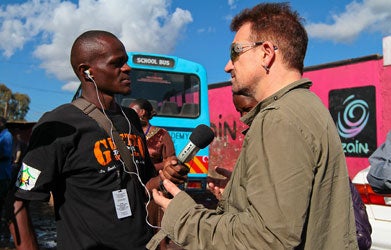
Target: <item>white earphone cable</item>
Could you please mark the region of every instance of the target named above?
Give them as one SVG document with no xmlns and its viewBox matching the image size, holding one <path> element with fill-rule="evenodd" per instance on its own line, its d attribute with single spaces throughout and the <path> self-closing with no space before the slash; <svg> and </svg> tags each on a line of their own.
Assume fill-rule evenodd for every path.
<svg viewBox="0 0 391 250">
<path fill-rule="evenodd" d="M 129 120 L 123 110 L 120 104 L 119 106 L 121 111 L 128 124 L 128 142 L 130 146 L 131 153 L 132 159 L 133 162 L 136 167 L 136 172 L 127 171 L 125 164 L 121 157 L 119 159 L 122 165 L 123 171 L 131 175 L 135 175 L 140 183 L 142 185 L 146 192 L 148 197 L 147 203 L 145 205 L 146 215 L 145 220 L 146 222 L 150 227 L 159 229 L 161 227 L 153 225 L 148 221 L 148 217 L 149 213 L 147 208 L 151 201 L 151 195 L 145 184 L 143 183 L 139 174 L 138 164 L 137 163 L 134 157 L 134 146 L 130 144 L 131 124 Z M 88 78 L 92 81 L 95 87 L 96 92 L 98 101 L 101 107 L 103 113 L 106 118 L 110 123 L 111 126 L 110 131 L 110 135 L 109 135 L 115 147 L 116 149 L 117 147 L 115 144 L 113 133 L 113 126 L 114 126 L 111 120 L 107 115 L 105 111 L 105 109 L 102 103 L 99 95 L 99 91 L 97 85 L 95 81 L 90 75 L 91 74 L 86 73 Z"/>
</svg>

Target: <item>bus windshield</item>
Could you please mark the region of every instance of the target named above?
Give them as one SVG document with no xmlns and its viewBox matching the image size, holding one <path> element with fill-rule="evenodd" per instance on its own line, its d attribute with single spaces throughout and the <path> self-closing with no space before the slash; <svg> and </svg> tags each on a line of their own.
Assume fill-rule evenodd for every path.
<svg viewBox="0 0 391 250">
<path fill-rule="evenodd" d="M 200 84 L 200 80 L 197 75 L 188 73 L 155 71 L 157 70 L 138 69 L 132 68 L 131 73 L 131 88 L 132 90 L 130 95 L 118 97 L 121 105 L 127 108 L 134 99 L 139 98 L 147 99 L 152 105 L 157 113 L 157 116 L 197 118 L 200 113 L 200 100 L 199 96 Z"/>
</svg>

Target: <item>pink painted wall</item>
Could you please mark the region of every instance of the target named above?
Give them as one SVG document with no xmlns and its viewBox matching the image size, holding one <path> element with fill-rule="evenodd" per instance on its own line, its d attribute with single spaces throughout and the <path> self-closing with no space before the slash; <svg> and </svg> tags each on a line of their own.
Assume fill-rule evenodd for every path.
<svg viewBox="0 0 391 250">
<path fill-rule="evenodd" d="M 329 107 L 329 94 L 330 90 L 346 89 L 367 86 L 375 86 L 376 112 L 376 131 L 374 131 L 377 141 L 377 146 L 384 142 L 388 131 L 391 129 L 391 66 L 384 67 L 382 57 L 374 57 L 372 56 L 365 59 L 352 61 L 347 60 L 340 63 L 329 64 L 315 68 L 307 68 L 304 77 L 310 78 L 313 82 L 311 89 L 314 92 L 321 98 L 326 107 Z M 232 102 L 231 86 L 224 86 L 216 87 L 209 87 L 209 96 L 211 127 L 215 130 L 216 137 L 210 147 L 209 169 L 217 165 L 232 170 L 237 157 L 238 157 L 243 139 L 241 132 L 245 127 L 241 122 Z M 347 157 L 348 170 L 351 177 L 355 176 L 359 171 L 367 167 L 369 164 L 367 157 Z"/>
<path fill-rule="evenodd" d="M 383 62 L 382 58 L 376 58 L 371 60 L 316 70 L 306 71 L 303 76 L 310 79 L 314 82 L 311 90 L 317 94 L 322 100 L 327 108 L 329 105 L 329 91 L 335 89 L 342 89 L 367 86 L 375 86 L 376 111 L 376 127 L 377 145 L 380 145 L 385 140 L 387 133 L 391 128 L 391 109 L 389 108 L 391 90 L 390 86 L 391 74 L 391 67 L 383 67 Z M 369 165 L 368 158 L 352 157 L 347 157 L 347 162 L 350 176 L 354 176 L 361 170 L 365 168 Z"/>
<path fill-rule="evenodd" d="M 231 86 L 224 86 L 222 87 L 209 89 L 209 101 L 211 126 L 214 131 L 216 136 L 211 145 L 210 146 L 209 171 L 213 170 L 214 166 L 220 166 L 232 170 L 239 155 L 243 139 L 241 132 L 245 129 L 245 125 L 239 120 L 240 117 L 238 112 L 236 111 L 232 101 L 232 97 Z"/>
<path fill-rule="evenodd" d="M 382 123 L 378 124 L 378 129 L 381 133 L 378 135 L 378 139 L 379 145 L 385 141 L 387 134 L 391 129 L 391 65 L 387 66 L 381 68 L 380 73 L 380 82 L 379 87 L 380 85 L 379 98 L 378 96 L 379 102 L 377 106 L 382 110 L 379 114 L 382 119 Z"/>
</svg>

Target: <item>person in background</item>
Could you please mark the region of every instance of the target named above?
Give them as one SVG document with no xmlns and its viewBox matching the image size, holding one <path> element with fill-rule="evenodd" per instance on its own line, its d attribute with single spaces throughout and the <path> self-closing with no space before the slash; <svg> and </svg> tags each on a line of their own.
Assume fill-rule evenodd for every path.
<svg viewBox="0 0 391 250">
<path fill-rule="evenodd" d="M 12 158 L 11 177 L 7 189 L 7 194 L 4 200 L 2 219 L 1 232 L 4 237 L 3 242 L 8 242 L 10 239 L 10 233 L 8 227 L 7 220 L 10 216 L 10 212 L 14 199 L 13 192 L 14 188 L 13 187 L 17 177 L 19 171 L 21 166 L 22 159 L 27 149 L 27 144 L 22 140 L 21 135 L 19 129 L 14 129 L 12 134 L 14 134 L 13 139 L 12 154 Z M 3 193 L 2 196 L 3 198 Z"/>
<path fill-rule="evenodd" d="M 149 121 L 156 115 L 156 111 L 153 108 L 152 104 L 148 100 L 139 98 L 133 101 L 129 106 L 131 108 L 136 111 L 140 119 L 141 124 L 146 138 L 148 150 L 155 168 L 157 171 L 162 170 L 163 166 L 163 162 L 170 157 L 175 156 L 175 150 L 173 142 L 171 137 L 168 131 L 162 128 L 157 127 L 152 125 Z M 161 223 L 161 220 L 163 216 L 163 212 L 160 207 L 152 200 L 148 207 L 149 218 L 149 222 L 153 225 L 160 227 Z M 160 246 L 160 250 L 167 249 L 168 239 L 167 237 L 166 239 L 161 241 Z"/>
<path fill-rule="evenodd" d="M 82 33 L 73 43 L 70 59 L 73 70 L 81 82 L 82 94 L 79 100 L 88 104 L 88 108 L 101 115 L 111 126 L 110 133 L 101 127 L 99 123 L 74 103 L 61 105 L 52 111 L 45 113 L 34 127 L 29 144 L 29 150 L 24 158 L 17 183 L 16 199 L 13 209 L 14 213 L 10 221 L 10 227 L 17 249 L 39 249 L 28 211 L 28 203 L 32 200 L 40 200 L 47 201 L 52 193 L 56 218 L 57 238 L 57 249 L 111 249 L 145 249 L 146 244 L 153 234 L 152 228 L 147 221 L 146 205 L 149 200 L 149 191 L 158 187 L 162 180 L 167 178 L 180 185 L 187 179 L 187 166 L 179 165 L 176 157 L 170 157 L 164 162 L 161 172 L 157 173 L 149 156 L 145 139 L 138 116 L 132 109 L 122 107 L 115 102 L 114 94 L 127 94 L 132 90 L 129 75 L 131 69 L 127 63 L 128 58 L 124 45 L 115 35 L 106 31 L 92 30 Z M 126 157 L 117 149 L 118 143 L 113 135 L 116 130 L 124 144 L 124 150 L 128 150 L 134 169 L 125 165 Z"/>
<path fill-rule="evenodd" d="M 299 14 L 291 9 L 288 3 L 261 3 L 250 9 L 246 9 L 232 19 L 231 28 L 236 34 L 231 45 L 230 58 L 224 70 L 231 75 L 232 91 L 245 93 L 255 99 L 258 103 L 252 110 L 240 119 L 249 126 L 244 139 L 242 149 L 231 176 L 216 210 L 209 210 L 198 204 L 188 195 L 168 180 L 163 181 L 166 190 L 173 195 L 172 199 L 166 197 L 157 190 L 153 190 L 153 198 L 165 211 L 162 223 L 162 230 L 148 243 L 147 248 L 155 249 L 161 237 L 168 235 L 172 240 L 186 249 L 325 249 L 358 249 L 353 209 L 346 162 L 340 139 L 331 115 L 320 99 L 309 90 L 312 83 L 309 79 L 302 78 L 304 58 L 306 53 L 308 37 Z"/>
<path fill-rule="evenodd" d="M 258 103 L 255 98 L 252 97 L 245 93 L 234 92 L 232 96 L 233 100 L 233 103 L 237 112 L 241 115 L 239 116 L 242 117 L 252 110 L 257 104 Z"/>
<path fill-rule="evenodd" d="M 0 240 L 5 241 L 9 235 L 6 223 L 4 216 L 4 210 L 5 202 L 10 182 L 12 175 L 12 156 L 13 140 L 12 135 L 6 127 L 7 121 L 4 117 L 0 116 Z"/>
<path fill-rule="evenodd" d="M 148 100 L 139 98 L 133 101 L 129 106 L 131 108 L 136 111 L 140 120 L 147 142 L 148 150 L 157 172 L 163 168 L 163 160 L 167 159 L 168 157 L 175 156 L 175 150 L 173 142 L 171 137 L 167 130 L 151 125 L 150 120 L 156 115 L 156 111 L 153 108 L 152 104 Z"/>
<path fill-rule="evenodd" d="M 14 137 L 13 156 L 13 172 L 18 172 L 21 166 L 22 162 L 22 160 L 27 150 L 27 145 L 22 138 L 21 134 L 19 130 L 16 130 L 16 133 Z"/>
<path fill-rule="evenodd" d="M 210 176 L 207 177 L 208 181 L 208 186 L 209 190 L 213 193 L 218 200 L 220 200 L 225 187 L 227 183 L 231 176 L 232 172 L 223 167 L 216 166 L 214 169 L 216 173 L 220 175 L 220 176 L 224 178 L 218 178 Z M 242 117 L 252 110 L 256 106 L 258 102 L 252 97 L 244 93 L 237 92 L 233 92 L 232 97 L 233 103 L 236 110 L 240 115 Z M 246 130 L 241 132 L 245 135 Z"/>
<path fill-rule="evenodd" d="M 374 191 L 378 193 L 391 194 L 391 130 L 387 134 L 386 140 L 374 151 L 368 159 L 371 166 L 367 175 L 368 182 Z"/>
</svg>

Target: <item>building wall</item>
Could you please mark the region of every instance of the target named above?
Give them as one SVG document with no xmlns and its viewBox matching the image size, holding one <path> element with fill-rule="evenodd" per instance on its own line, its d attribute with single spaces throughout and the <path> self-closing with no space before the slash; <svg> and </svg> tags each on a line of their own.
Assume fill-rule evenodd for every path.
<svg viewBox="0 0 391 250">
<path fill-rule="evenodd" d="M 211 122 L 211 126 L 215 133 L 215 138 L 209 147 L 210 151 L 209 166 L 209 172 L 213 174 L 213 168 L 216 166 L 220 166 L 232 170 L 235 163 L 239 155 L 241 146 L 243 140 L 243 136 L 241 133 L 245 128 L 244 124 L 239 120 L 240 116 L 238 112 L 236 111 L 232 101 L 232 95 L 231 86 L 227 83 L 217 88 L 209 88 L 209 108 Z"/>
<path fill-rule="evenodd" d="M 331 110 L 332 103 L 329 102 L 330 98 L 330 92 L 334 90 L 358 89 L 356 93 L 364 95 L 369 90 L 365 87 L 372 86 L 375 91 L 373 103 L 376 105 L 369 105 L 369 119 L 375 119 L 374 124 L 376 125 L 366 132 L 368 134 L 366 139 L 359 139 L 360 133 L 352 139 L 353 143 L 357 145 L 373 139 L 374 145 L 370 151 L 364 156 L 351 156 L 347 155 L 347 162 L 350 176 L 355 176 L 357 172 L 369 166 L 368 157 L 373 151 L 378 146 L 385 140 L 387 132 L 391 128 L 389 103 L 390 101 L 390 84 L 386 84 L 391 78 L 391 67 L 383 67 L 383 62 L 382 57 L 372 57 L 367 60 L 354 62 L 348 61 L 343 64 L 331 67 L 309 70 L 304 73 L 304 77 L 310 78 L 313 82 L 311 89 L 319 96 L 325 105 Z M 344 142 L 344 137 L 340 139 Z"/>
</svg>

